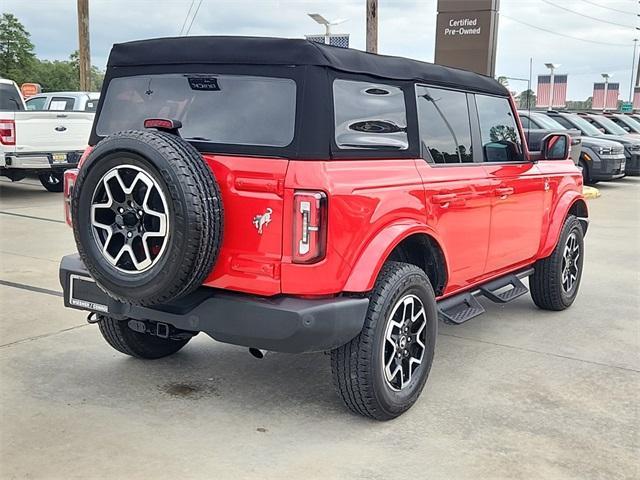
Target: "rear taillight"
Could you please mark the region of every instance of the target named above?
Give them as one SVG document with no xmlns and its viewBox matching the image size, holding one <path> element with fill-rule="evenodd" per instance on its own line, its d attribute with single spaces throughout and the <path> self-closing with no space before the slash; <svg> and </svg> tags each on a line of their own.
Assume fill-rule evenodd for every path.
<svg viewBox="0 0 640 480">
<path fill-rule="evenodd" d="M 293 263 L 314 263 L 324 258 L 325 254 L 327 227 L 327 198 L 325 193 L 317 191 L 296 191 L 294 194 L 294 222 Z"/>
<path fill-rule="evenodd" d="M 64 210 L 65 222 L 70 226 L 72 226 L 71 201 L 73 190 L 78 174 L 78 169 L 69 169 L 64 172 L 64 187 L 63 191 L 64 203 Z"/>
<path fill-rule="evenodd" d="M 4 120 L 0 119 L 0 142 L 4 145 L 16 145 L 15 124 L 14 120 Z"/>
</svg>

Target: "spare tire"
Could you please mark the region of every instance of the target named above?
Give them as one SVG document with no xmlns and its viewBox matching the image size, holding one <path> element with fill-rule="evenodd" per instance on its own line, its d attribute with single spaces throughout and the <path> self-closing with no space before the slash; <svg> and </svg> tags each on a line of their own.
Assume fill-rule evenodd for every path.
<svg viewBox="0 0 640 480">
<path fill-rule="evenodd" d="M 178 136 L 159 131 L 125 131 L 108 136 L 97 144 L 88 156 L 79 173 L 72 196 L 73 230 L 78 251 L 86 267 L 101 289 L 115 299 L 127 303 L 147 306 L 167 303 L 186 295 L 199 287 L 213 267 L 220 247 L 223 231 L 223 213 L 220 190 L 209 167 L 196 149 Z"/>
</svg>

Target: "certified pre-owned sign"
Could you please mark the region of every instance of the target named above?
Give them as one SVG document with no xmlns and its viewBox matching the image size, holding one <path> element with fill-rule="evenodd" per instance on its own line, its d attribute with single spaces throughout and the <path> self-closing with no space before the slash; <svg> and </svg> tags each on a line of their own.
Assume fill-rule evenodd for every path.
<svg viewBox="0 0 640 480">
<path fill-rule="evenodd" d="M 438 0 L 438 8 L 435 62 L 439 64 L 466 69 L 490 76 L 494 76 L 496 46 L 497 40 L 498 0 Z"/>
<path fill-rule="evenodd" d="M 473 17 L 475 18 L 451 19 L 450 18 L 448 26 L 444 30 L 444 36 L 469 35 L 480 35 L 482 27 L 479 26 L 478 17 Z"/>
</svg>

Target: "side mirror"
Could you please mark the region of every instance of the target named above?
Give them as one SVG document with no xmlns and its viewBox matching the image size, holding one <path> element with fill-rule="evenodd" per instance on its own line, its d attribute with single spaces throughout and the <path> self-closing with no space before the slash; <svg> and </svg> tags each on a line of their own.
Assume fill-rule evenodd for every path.
<svg viewBox="0 0 640 480">
<path fill-rule="evenodd" d="M 564 160 L 569 158 L 570 152 L 570 139 L 568 135 L 564 133 L 552 133 L 543 138 L 542 143 L 542 160 Z"/>
<path fill-rule="evenodd" d="M 515 142 L 508 140 L 502 140 L 495 142 L 491 142 L 484 145 L 484 155 L 487 162 L 508 162 L 521 160 L 521 150 L 519 145 Z"/>
<path fill-rule="evenodd" d="M 597 129 L 602 133 L 605 134 L 606 132 L 605 128 L 601 127 Z"/>
</svg>

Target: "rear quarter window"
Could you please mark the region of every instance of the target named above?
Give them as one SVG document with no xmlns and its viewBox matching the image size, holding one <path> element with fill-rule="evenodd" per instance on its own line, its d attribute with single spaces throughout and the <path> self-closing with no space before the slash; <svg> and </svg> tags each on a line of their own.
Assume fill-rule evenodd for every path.
<svg viewBox="0 0 640 480">
<path fill-rule="evenodd" d="M 392 85 L 337 79 L 333 83 L 334 114 L 335 130 L 335 142 L 339 149 L 406 150 L 409 145 L 407 131 L 406 109 L 403 90 Z"/>
<path fill-rule="evenodd" d="M 142 130 L 146 118 L 164 118 L 182 121 L 180 132 L 182 137 L 189 140 L 222 144 L 284 147 L 290 144 L 294 138 L 296 101 L 296 85 L 293 79 L 238 75 L 157 74 L 115 78 L 110 81 L 96 127 L 96 133 L 102 137 L 118 131 L 134 129 Z"/>
</svg>

